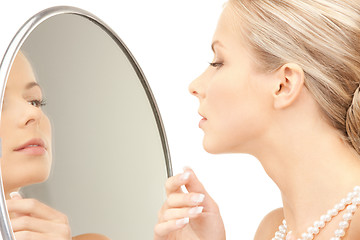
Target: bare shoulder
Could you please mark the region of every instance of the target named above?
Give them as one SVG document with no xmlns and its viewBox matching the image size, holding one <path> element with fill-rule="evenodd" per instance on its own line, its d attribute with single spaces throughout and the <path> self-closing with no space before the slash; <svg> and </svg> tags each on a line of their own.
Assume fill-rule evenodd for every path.
<svg viewBox="0 0 360 240">
<path fill-rule="evenodd" d="M 346 239 L 360 239 L 360 209 L 358 209 L 353 216 L 353 217 L 350 223 L 349 230 L 348 228 Z"/>
<path fill-rule="evenodd" d="M 272 211 L 265 216 L 261 222 L 257 230 L 255 235 L 254 240 L 263 240 L 272 239 L 274 236 L 276 231 L 278 231 L 278 227 L 282 224 L 283 218 L 284 220 L 283 208 L 279 208 Z"/>
<path fill-rule="evenodd" d="M 111 240 L 111 239 L 103 235 L 94 233 L 87 233 L 89 234 L 84 234 L 73 237 L 72 240 Z"/>
</svg>

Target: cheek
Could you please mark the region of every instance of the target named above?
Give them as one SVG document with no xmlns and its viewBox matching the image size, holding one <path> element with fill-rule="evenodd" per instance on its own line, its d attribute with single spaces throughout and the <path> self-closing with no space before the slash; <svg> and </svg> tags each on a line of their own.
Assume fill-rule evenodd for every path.
<svg viewBox="0 0 360 240">
<path fill-rule="evenodd" d="M 264 102 L 265 100 L 259 91 L 253 89 L 251 85 L 244 83 L 234 81 L 229 81 L 228 85 L 222 84 L 213 85 L 213 87 L 208 89 L 207 102 L 206 102 L 210 110 L 209 113 L 209 119 L 207 128 L 205 130 L 204 147 L 208 152 L 213 153 L 238 152 L 246 152 L 248 142 L 250 142 L 260 136 L 267 124 L 268 119 Z"/>
<path fill-rule="evenodd" d="M 244 120 L 250 117 L 256 108 L 254 108 L 254 105 L 257 100 L 253 91 L 241 78 L 237 79 L 228 79 L 230 78 L 215 82 L 208 90 L 206 98 L 207 104 L 211 110 L 211 114 L 213 114 L 214 119 L 217 119 L 223 123 L 222 125 L 226 127 L 230 124 L 232 125 L 237 122 L 241 122 L 243 118 Z"/>
<path fill-rule="evenodd" d="M 51 123 L 49 119 L 45 114 L 42 122 L 42 126 L 41 128 L 44 135 L 43 137 L 45 137 L 47 141 L 48 145 L 48 151 L 50 159 L 51 161 L 52 157 L 52 132 Z"/>
<path fill-rule="evenodd" d="M 51 123 L 48 117 L 45 114 L 44 121 L 44 131 L 48 138 L 49 137 L 51 140 L 52 131 L 51 127 Z"/>
</svg>

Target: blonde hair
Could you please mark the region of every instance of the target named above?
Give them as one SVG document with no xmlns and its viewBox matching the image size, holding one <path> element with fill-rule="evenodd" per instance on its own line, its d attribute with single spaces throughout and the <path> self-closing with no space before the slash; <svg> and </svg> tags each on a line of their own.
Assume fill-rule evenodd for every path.
<svg viewBox="0 0 360 240">
<path fill-rule="evenodd" d="M 256 65 L 263 71 L 274 71 L 286 63 L 295 62 L 303 68 L 305 75 L 305 85 L 312 94 L 327 118 L 332 125 L 341 132 L 343 139 L 354 147 L 360 155 L 360 94 L 359 90 L 360 72 L 360 1 L 356 0 L 229 0 L 229 5 L 233 9 L 241 30 L 241 36 L 246 40 L 255 56 Z"/>
</svg>

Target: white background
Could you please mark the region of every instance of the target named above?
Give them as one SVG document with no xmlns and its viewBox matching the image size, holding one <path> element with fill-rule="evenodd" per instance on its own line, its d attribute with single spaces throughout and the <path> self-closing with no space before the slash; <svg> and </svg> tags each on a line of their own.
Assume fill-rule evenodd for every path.
<svg viewBox="0 0 360 240">
<path fill-rule="evenodd" d="M 265 214 L 273 209 L 281 206 L 280 194 L 275 185 L 268 177 L 257 160 L 253 156 L 239 154 L 235 155 L 211 155 L 205 152 L 202 147 L 203 132 L 197 127 L 200 117 L 197 113 L 198 105 L 197 99 L 189 94 L 187 90 L 189 83 L 201 73 L 212 59 L 211 40 L 225 0 L 120 0 L 116 1 L 104 0 L 95 1 L 83 0 L 74 1 L 66 0 L 39 0 L 35 1 L 21 0 L 2 1 L 0 8 L 0 52 L 1 58 L 12 38 L 24 22 L 36 13 L 48 7 L 60 5 L 68 5 L 78 7 L 88 11 L 99 17 L 118 34 L 128 47 L 140 65 L 152 89 L 161 113 L 168 139 L 173 166 L 174 174 L 181 172 L 184 166 L 192 167 L 209 192 L 219 205 L 227 231 L 227 239 L 253 239 L 257 226 Z"/>
</svg>

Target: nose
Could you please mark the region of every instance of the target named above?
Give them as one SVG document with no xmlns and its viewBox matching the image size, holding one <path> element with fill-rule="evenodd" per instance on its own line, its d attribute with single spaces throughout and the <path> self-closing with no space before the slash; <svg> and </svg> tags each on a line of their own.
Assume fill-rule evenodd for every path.
<svg viewBox="0 0 360 240">
<path fill-rule="evenodd" d="M 204 98 L 204 84 L 202 80 L 204 77 L 204 73 L 197 78 L 193 80 L 190 84 L 188 89 L 190 93 L 191 94 L 196 97 L 200 98 Z"/>
<path fill-rule="evenodd" d="M 24 113 L 22 121 L 19 123 L 24 127 L 29 126 L 35 124 L 39 124 L 44 114 L 43 113 L 41 109 L 32 105 L 28 103 L 28 104 L 24 110 Z"/>
<path fill-rule="evenodd" d="M 195 83 L 196 79 L 194 80 L 190 83 L 190 84 L 188 89 L 190 94 L 191 94 L 197 97 L 198 93 L 198 92 L 195 87 Z"/>
</svg>

